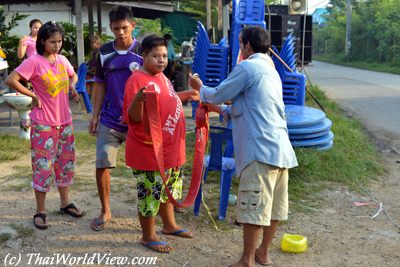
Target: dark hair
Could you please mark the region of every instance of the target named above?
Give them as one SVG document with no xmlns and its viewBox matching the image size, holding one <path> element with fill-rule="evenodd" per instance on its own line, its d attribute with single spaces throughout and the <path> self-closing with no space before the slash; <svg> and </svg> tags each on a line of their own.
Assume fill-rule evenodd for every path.
<svg viewBox="0 0 400 267">
<path fill-rule="evenodd" d="M 31 29 L 34 24 L 36 23 L 40 23 L 42 26 L 43 23 L 38 19 L 32 19 L 29 23 L 29 28 Z M 29 33 L 32 34 L 32 32 Z"/>
<path fill-rule="evenodd" d="M 165 33 L 163 37 L 167 40 L 167 41 L 172 39 L 172 35 L 168 33 L 166 33 L 166 35 Z"/>
<path fill-rule="evenodd" d="M 96 35 L 93 35 L 89 37 L 90 42 L 99 42 L 101 44 L 102 41 L 100 36 Z"/>
<path fill-rule="evenodd" d="M 124 6 L 116 6 L 112 8 L 109 13 L 109 18 L 110 22 L 116 21 L 127 20 L 132 20 L 133 18 L 133 14 L 131 8 Z"/>
<path fill-rule="evenodd" d="M 154 47 L 163 46 L 167 47 L 167 40 L 164 38 L 156 34 L 152 34 L 143 39 L 141 47 L 142 53 L 146 54 L 150 52 Z"/>
<path fill-rule="evenodd" d="M 42 25 L 39 30 L 36 43 L 36 49 L 38 54 L 43 55 L 45 50 L 44 42 L 48 39 L 55 33 L 60 33 L 62 37 L 62 45 L 59 52 L 62 50 L 64 43 L 64 30 L 62 26 L 54 21 L 49 21 Z"/>
<path fill-rule="evenodd" d="M 255 53 L 266 53 L 268 52 L 271 45 L 271 40 L 269 32 L 263 28 L 259 26 L 249 26 L 242 29 L 241 33 L 241 37 L 243 45 L 249 43 Z"/>
</svg>

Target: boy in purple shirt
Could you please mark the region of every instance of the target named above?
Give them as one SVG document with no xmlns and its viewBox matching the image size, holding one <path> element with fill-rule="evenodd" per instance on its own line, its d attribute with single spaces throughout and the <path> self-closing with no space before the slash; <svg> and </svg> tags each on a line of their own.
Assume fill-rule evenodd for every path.
<svg viewBox="0 0 400 267">
<path fill-rule="evenodd" d="M 122 109 L 125 85 L 126 80 L 130 77 L 131 71 L 141 65 L 142 61 L 140 48 L 141 44 L 135 39 L 130 36 L 135 27 L 135 23 L 130 8 L 123 6 L 116 6 L 109 12 L 110 27 L 115 37 L 114 40 L 103 45 L 99 50 L 95 78 L 95 95 L 93 115 L 89 124 L 89 134 L 97 136 L 96 147 L 96 178 L 99 196 L 102 207 L 100 215 L 92 221 L 91 228 L 96 231 L 101 231 L 104 227 L 105 223 L 112 219 L 109 200 L 110 198 L 110 168 L 115 168 L 116 164 L 116 158 L 119 146 L 126 140 L 127 125 L 122 122 Z"/>
</svg>

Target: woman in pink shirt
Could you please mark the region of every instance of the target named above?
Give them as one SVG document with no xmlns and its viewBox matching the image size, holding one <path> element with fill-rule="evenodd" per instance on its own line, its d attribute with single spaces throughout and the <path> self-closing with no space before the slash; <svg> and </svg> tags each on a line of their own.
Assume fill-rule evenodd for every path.
<svg viewBox="0 0 400 267">
<path fill-rule="evenodd" d="M 25 35 L 20 39 L 17 54 L 19 59 L 23 59 L 25 55 L 25 53 L 27 58 L 37 54 L 36 49 L 36 42 L 39 29 L 42 25 L 42 22 L 38 19 L 34 19 L 29 22 L 30 31 L 31 31 L 29 35 Z"/>
<path fill-rule="evenodd" d="M 33 180 L 32 184 L 35 193 L 37 208 L 33 221 L 35 226 L 39 229 L 48 229 L 47 216 L 45 210 L 45 200 L 46 194 L 50 189 L 50 184 L 52 179 L 58 188 L 61 200 L 60 211 L 74 217 L 83 217 L 83 212 L 70 202 L 68 190 L 73 181 L 75 162 L 75 146 L 71 112 L 69 106 L 69 91 L 71 90 L 75 101 L 79 101 L 79 96 L 76 91 L 75 86 L 78 78 L 71 65 L 65 57 L 58 54 L 62 50 L 64 35 L 61 26 L 54 22 L 47 22 L 40 28 L 36 45 L 38 54 L 28 58 L 10 74 L 6 81 L 8 86 L 25 95 L 32 97 L 31 128 L 31 139 Z M 33 92 L 21 84 L 20 80 L 30 80 L 33 85 Z"/>
</svg>

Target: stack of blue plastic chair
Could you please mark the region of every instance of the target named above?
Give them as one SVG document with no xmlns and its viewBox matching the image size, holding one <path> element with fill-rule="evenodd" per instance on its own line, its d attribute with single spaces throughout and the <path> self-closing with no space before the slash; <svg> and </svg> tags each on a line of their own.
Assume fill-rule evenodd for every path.
<svg viewBox="0 0 400 267">
<path fill-rule="evenodd" d="M 86 83 L 87 65 L 84 63 L 83 63 L 79 66 L 77 75 L 78 77 L 78 81 L 76 85 L 76 89 L 77 91 L 81 96 L 84 102 L 87 112 L 90 113 L 92 112 L 92 106 L 89 95 L 88 94 L 86 90 Z"/>
<path fill-rule="evenodd" d="M 238 40 L 241 29 L 246 25 L 257 25 L 266 28 L 265 17 L 265 5 L 264 0 L 232 0 L 232 19 L 231 23 L 230 46 L 230 70 L 232 70 L 236 64 L 238 59 L 239 51 L 239 42 Z"/>
<path fill-rule="evenodd" d="M 196 36 L 193 67 L 193 71 L 198 74 L 204 85 L 214 87 L 218 86 L 227 76 L 228 72 L 228 47 L 226 43 L 226 39 L 224 38 L 217 44 L 211 44 L 210 40 L 204 27 L 201 22 L 197 22 L 197 26 L 198 30 Z M 198 104 L 196 101 L 192 101 L 192 118 L 194 118 L 195 114 Z"/>
<path fill-rule="evenodd" d="M 220 197 L 218 215 L 219 220 L 225 220 L 228 204 L 229 194 L 233 175 L 235 172 L 235 161 L 233 157 L 233 152 L 232 133 L 231 129 L 222 127 L 210 126 L 209 137 L 211 141 L 211 145 L 210 154 L 206 156 L 204 161 L 205 169 L 203 176 L 204 183 L 205 182 L 209 171 L 221 171 L 220 180 Z M 194 212 L 195 216 L 198 216 L 200 209 L 200 205 L 202 201 L 202 188 L 201 185 L 194 205 Z M 226 145 L 224 150 L 222 147 Z"/>
<path fill-rule="evenodd" d="M 293 147 L 302 147 L 313 148 L 319 150 L 329 150 L 333 145 L 333 141 L 334 135 L 331 131 L 332 122 L 328 119 L 323 111 L 308 106 L 292 105 L 286 105 L 285 110 L 287 118 L 287 125 L 289 134 L 289 138 Z"/>
<path fill-rule="evenodd" d="M 228 54 L 228 47 L 223 38 L 219 44 L 211 44 L 206 31 L 203 25 L 199 22 L 197 23 L 198 31 L 196 37 L 194 56 L 193 71 L 197 73 L 205 85 L 214 87 L 220 84 L 227 76 L 228 70 L 227 66 Z"/>
<path fill-rule="evenodd" d="M 273 56 L 272 58 L 274 62 L 276 69 L 280 76 L 282 82 L 283 92 L 283 99 L 285 104 L 298 105 L 305 105 L 305 98 L 306 80 L 305 75 L 296 71 L 296 56 L 294 53 L 294 47 L 295 43 L 294 38 L 292 34 L 290 34 L 285 41 L 283 46 L 281 52 L 278 52 L 276 48 L 273 48 L 275 53 L 281 58 L 292 71 L 287 70 L 287 68 L 277 57 Z"/>
</svg>

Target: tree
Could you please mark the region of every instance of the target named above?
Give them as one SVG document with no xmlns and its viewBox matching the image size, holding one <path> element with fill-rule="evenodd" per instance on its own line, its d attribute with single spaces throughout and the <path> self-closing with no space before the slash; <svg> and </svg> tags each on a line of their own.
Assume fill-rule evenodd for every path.
<svg viewBox="0 0 400 267">
<path fill-rule="evenodd" d="M 6 17 L 6 13 L 3 7 L 0 5 L 0 45 L 4 51 L 7 56 L 7 61 L 9 65 L 10 70 L 12 70 L 19 65 L 20 61 L 17 56 L 17 52 L 19 40 L 19 37 L 14 35 L 10 35 L 11 29 L 19 25 L 17 22 L 27 17 L 27 15 L 21 15 L 18 13 L 14 13 L 11 17 L 10 21 L 6 25 L 5 21 Z"/>
</svg>

